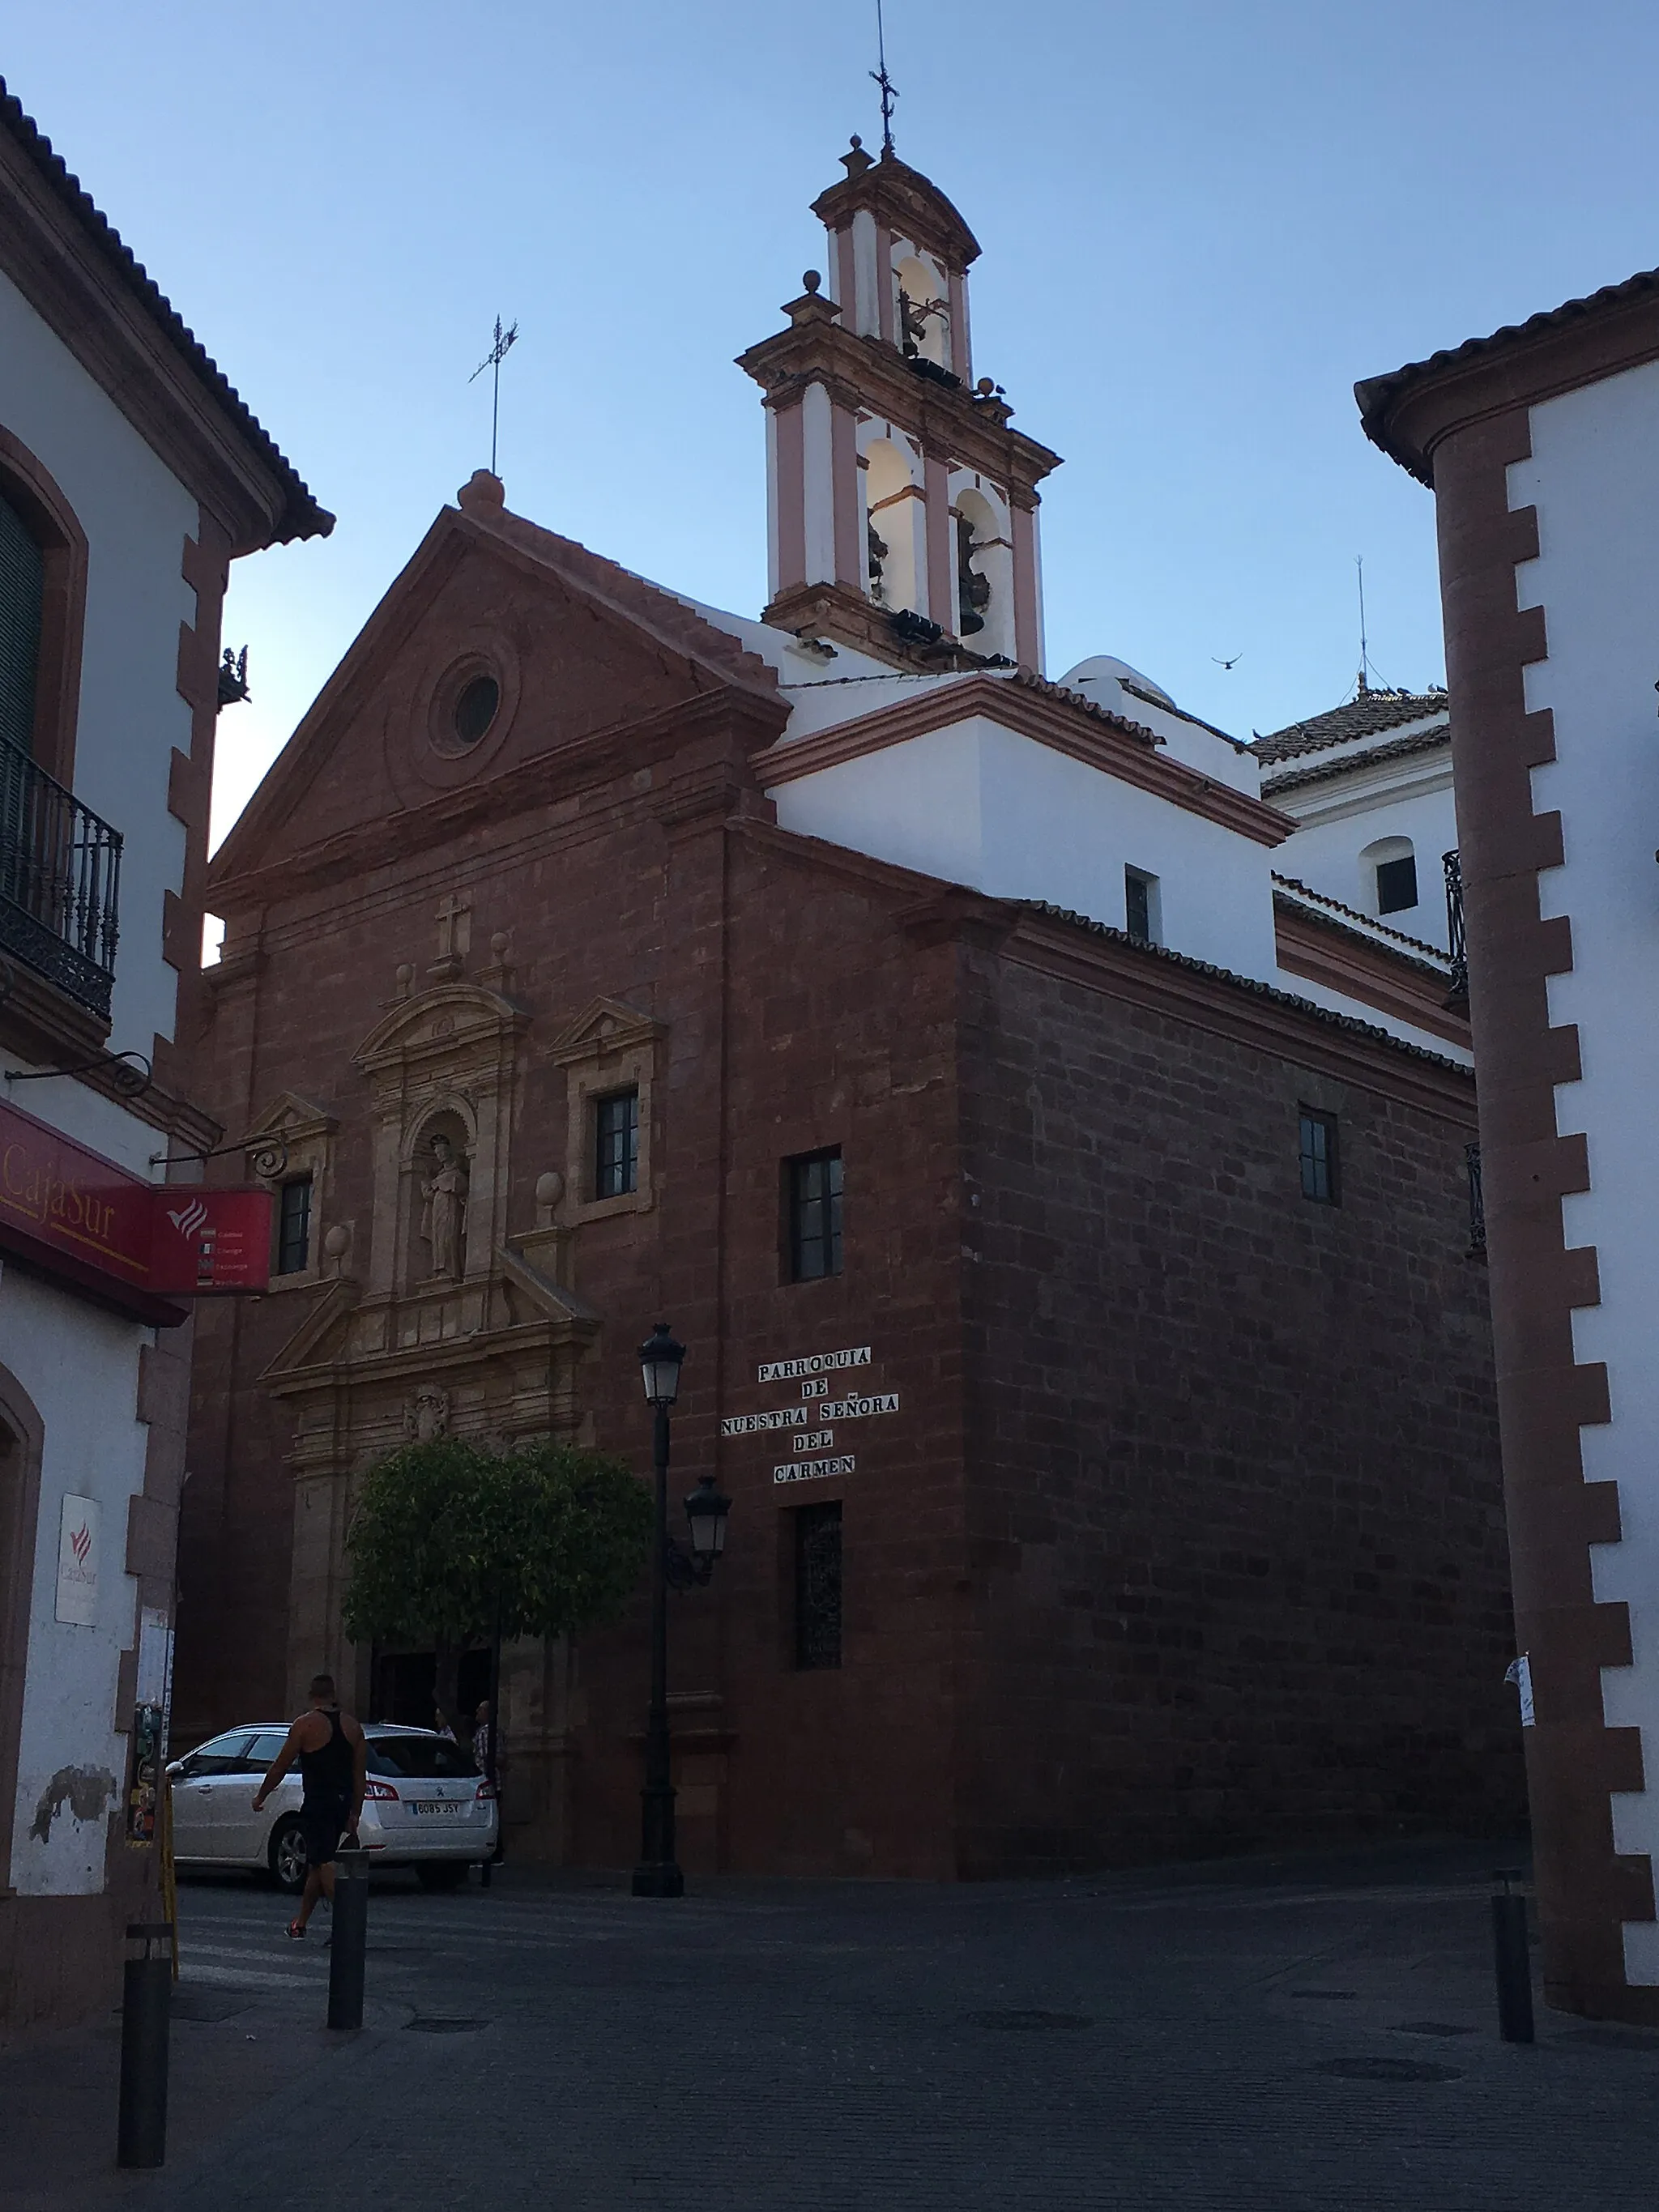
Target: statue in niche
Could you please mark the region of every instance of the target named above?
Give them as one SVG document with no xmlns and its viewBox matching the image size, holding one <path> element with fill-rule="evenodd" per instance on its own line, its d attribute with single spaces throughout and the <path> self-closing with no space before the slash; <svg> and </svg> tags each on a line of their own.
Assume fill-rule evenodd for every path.
<svg viewBox="0 0 1659 2212">
<path fill-rule="evenodd" d="M 427 1442 L 448 1435 L 449 1393 L 441 1386 L 426 1384 L 417 1390 L 405 1407 L 404 1432 L 416 1441 Z"/>
<path fill-rule="evenodd" d="M 449 1137 L 439 1131 L 430 1140 L 432 1170 L 422 1185 L 423 1206 L 420 1234 L 431 1249 L 430 1275 L 434 1278 L 459 1281 L 463 1273 L 465 1203 L 468 1186 L 467 1170 Z"/>
</svg>

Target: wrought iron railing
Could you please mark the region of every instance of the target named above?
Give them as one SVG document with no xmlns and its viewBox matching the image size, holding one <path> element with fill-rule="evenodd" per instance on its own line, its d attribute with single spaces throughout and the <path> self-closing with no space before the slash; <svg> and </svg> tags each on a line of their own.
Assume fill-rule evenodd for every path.
<svg viewBox="0 0 1659 2212">
<path fill-rule="evenodd" d="M 1468 1190 L 1470 1255 L 1484 1257 L 1486 1252 L 1486 1232 L 1482 1180 L 1481 1146 L 1478 1141 L 1470 1141 L 1465 1147 Z"/>
<path fill-rule="evenodd" d="M 109 1016 L 118 931 L 118 896 L 122 837 L 18 748 L 0 738 L 0 951 L 19 959 L 100 1017 Z"/>
<path fill-rule="evenodd" d="M 1450 982 L 1447 1004 L 1467 1006 L 1468 995 L 1468 976 L 1460 850 L 1455 849 L 1443 854 Z"/>
</svg>

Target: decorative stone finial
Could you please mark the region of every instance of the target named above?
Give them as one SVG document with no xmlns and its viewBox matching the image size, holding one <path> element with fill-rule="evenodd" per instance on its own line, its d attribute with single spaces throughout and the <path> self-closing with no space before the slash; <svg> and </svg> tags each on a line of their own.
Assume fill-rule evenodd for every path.
<svg viewBox="0 0 1659 2212">
<path fill-rule="evenodd" d="M 538 1176 L 534 1188 L 534 1194 L 537 1211 L 537 1227 L 541 1228 L 551 1226 L 565 1187 L 565 1177 L 556 1170 L 547 1170 Z"/>
<path fill-rule="evenodd" d="M 986 398 L 992 396 L 995 389 L 993 380 L 988 376 L 981 376 L 977 381 L 975 388 L 977 393 L 980 397 Z"/>
<path fill-rule="evenodd" d="M 476 471 L 457 495 L 463 512 L 500 511 L 504 507 L 505 494 L 501 480 L 489 471 L 482 468 Z"/>
<path fill-rule="evenodd" d="M 860 137 L 855 132 L 852 137 L 849 152 L 840 158 L 850 178 L 856 177 L 874 165 L 872 159 L 864 149 Z"/>
<path fill-rule="evenodd" d="M 813 296 L 818 293 L 823 281 L 821 272 L 813 269 L 809 269 L 804 272 L 802 281 L 805 292 Z"/>
</svg>

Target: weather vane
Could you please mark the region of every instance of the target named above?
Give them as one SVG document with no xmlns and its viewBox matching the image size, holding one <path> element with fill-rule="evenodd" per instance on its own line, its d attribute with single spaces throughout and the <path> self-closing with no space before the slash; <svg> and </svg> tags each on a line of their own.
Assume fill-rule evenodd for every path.
<svg viewBox="0 0 1659 2212">
<path fill-rule="evenodd" d="M 494 344 L 468 381 L 472 382 L 488 368 L 493 369 L 491 456 L 489 471 L 493 476 L 498 472 L 496 465 L 499 405 L 500 373 L 501 362 L 517 339 L 518 332 L 516 322 L 505 330 L 498 315 L 495 323 Z"/>
<path fill-rule="evenodd" d="M 891 127 L 893 104 L 899 95 L 887 72 L 884 52 L 884 30 L 883 0 L 876 0 L 879 67 L 878 71 L 868 73 L 880 88 L 884 156 L 895 152 Z"/>
</svg>

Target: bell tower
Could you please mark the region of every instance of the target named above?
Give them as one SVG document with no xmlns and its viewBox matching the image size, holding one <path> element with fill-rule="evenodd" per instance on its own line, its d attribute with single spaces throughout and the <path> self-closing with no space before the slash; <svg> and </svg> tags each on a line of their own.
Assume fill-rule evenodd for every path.
<svg viewBox="0 0 1659 2212">
<path fill-rule="evenodd" d="M 1060 457 L 1010 427 L 1012 410 L 990 379 L 972 380 L 967 274 L 981 249 L 958 212 L 941 191 L 887 149 L 875 161 L 855 136 L 842 161 L 847 174 L 812 204 L 826 228 L 828 280 L 809 270 L 802 295 L 785 306 L 789 326 L 740 356 L 738 364 L 761 385 L 768 419 L 769 623 L 850 645 L 899 666 L 936 671 L 1001 661 L 1042 670 L 1042 630 L 1036 487 Z"/>
</svg>

